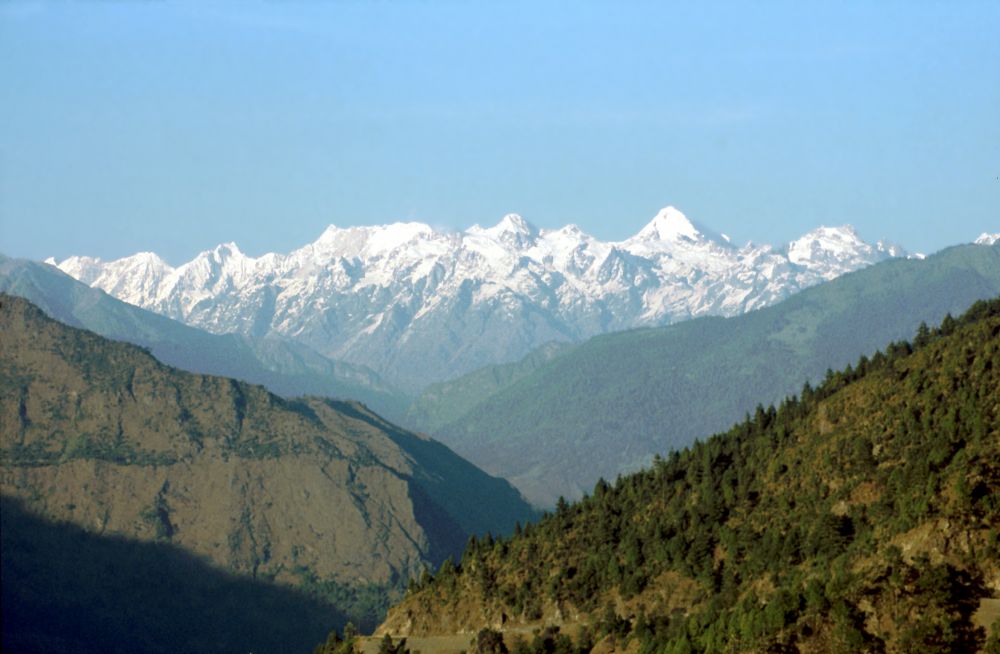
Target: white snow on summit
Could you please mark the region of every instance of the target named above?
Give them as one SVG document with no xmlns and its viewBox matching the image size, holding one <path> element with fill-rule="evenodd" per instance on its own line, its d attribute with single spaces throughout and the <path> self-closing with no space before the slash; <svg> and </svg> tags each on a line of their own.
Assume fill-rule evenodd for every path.
<svg viewBox="0 0 1000 654">
<path fill-rule="evenodd" d="M 974 242 L 975 244 L 986 245 L 993 245 L 1000 242 L 1000 233 L 989 233 L 983 232 Z"/>
<path fill-rule="evenodd" d="M 851 224 L 838 227 L 828 227 L 822 226 L 789 243 L 788 250 L 788 258 L 793 263 L 810 269 L 818 273 L 825 279 L 832 279 L 845 272 L 844 268 L 862 262 L 870 264 L 891 256 L 905 256 L 905 251 L 893 245 L 891 251 L 886 251 L 883 246 L 872 246 L 863 241 Z"/>
<path fill-rule="evenodd" d="M 730 239 L 725 236 L 692 221 L 679 210 L 671 205 L 660 210 L 653 219 L 634 236 L 625 242 L 635 247 L 660 248 L 668 248 L 672 245 L 693 245 L 710 243 L 729 245 Z"/>
<path fill-rule="evenodd" d="M 685 239 L 693 242 L 703 238 L 702 234 L 684 214 L 671 205 L 660 211 L 634 238 L 638 241 L 648 240 L 667 241 L 677 241 Z"/>
<path fill-rule="evenodd" d="M 430 227 L 422 223 L 410 222 L 408 223 L 396 223 L 382 226 L 339 228 L 332 225 L 326 229 L 316 242 L 312 244 L 313 252 L 323 258 L 336 256 L 366 260 L 378 257 L 399 249 L 424 236 L 428 236 L 434 233 Z"/>
<path fill-rule="evenodd" d="M 507 214 L 493 227 L 474 226 L 462 232 L 442 232 L 418 222 L 341 228 L 330 225 L 315 241 L 287 254 L 271 253 L 253 259 L 232 243 L 221 245 L 174 269 L 152 252 L 108 262 L 88 257 L 71 257 L 57 264 L 62 271 L 128 302 L 217 333 L 240 332 L 259 337 L 273 333 L 298 340 L 332 358 L 366 365 L 410 390 L 489 364 L 517 359 L 538 346 L 554 340 L 577 340 L 613 330 L 665 324 L 700 315 L 733 315 L 772 304 L 808 286 L 906 252 L 893 246 L 867 244 L 852 227 L 820 227 L 782 248 L 750 244 L 735 248 L 728 238 L 693 221 L 673 206 L 664 208 L 634 236 L 619 242 L 601 242 L 573 225 L 541 231 L 517 214 Z"/>
</svg>

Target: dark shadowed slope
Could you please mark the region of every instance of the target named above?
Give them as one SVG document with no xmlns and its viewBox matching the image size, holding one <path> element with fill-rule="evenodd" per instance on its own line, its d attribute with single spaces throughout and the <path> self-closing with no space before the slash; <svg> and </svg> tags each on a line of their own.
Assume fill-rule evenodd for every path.
<svg viewBox="0 0 1000 654">
<path fill-rule="evenodd" d="M 141 542 L 121 537 L 96 535 L 71 524 L 49 522 L 32 514 L 17 500 L 4 498 L 0 507 L 0 568 L 2 572 L 2 649 L 9 654 L 67 652 L 79 654 L 209 652 L 307 652 L 334 625 L 343 625 L 346 617 L 324 602 L 293 589 L 229 574 L 171 544 Z"/>
<path fill-rule="evenodd" d="M 76 524 L 90 530 L 179 546 L 230 572 L 296 586 L 320 596 L 357 619 L 375 620 L 388 595 L 404 586 L 408 578 L 458 552 L 471 533 L 507 532 L 535 515 L 509 483 L 488 476 L 440 444 L 387 423 L 360 404 L 317 398 L 286 400 L 254 386 L 226 378 L 188 373 L 163 365 L 142 349 L 57 323 L 22 298 L 0 296 L 0 491 L 23 500 L 26 508 L 45 518 Z"/>
</svg>

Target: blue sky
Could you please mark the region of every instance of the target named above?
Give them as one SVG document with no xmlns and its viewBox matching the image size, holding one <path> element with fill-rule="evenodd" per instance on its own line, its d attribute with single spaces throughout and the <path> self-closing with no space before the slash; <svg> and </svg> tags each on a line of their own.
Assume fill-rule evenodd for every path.
<svg viewBox="0 0 1000 654">
<path fill-rule="evenodd" d="M 177 264 L 220 242 L 235 241 L 249 254 L 289 250 L 316 238 L 326 225 L 376 224 L 413 219 L 452 229 L 496 222 L 504 213 L 516 211 L 541 228 L 574 222 L 601 239 L 621 239 L 639 230 L 661 206 L 670 204 L 738 241 L 782 243 L 820 224 L 853 223 L 867 240 L 885 238 L 926 253 L 1000 227 L 1000 2 L 654 3 L 363 1 L 263 2 L 13 2 L 0 3 L 0 253 L 35 258 L 88 254 L 111 258 L 151 249 Z"/>
</svg>

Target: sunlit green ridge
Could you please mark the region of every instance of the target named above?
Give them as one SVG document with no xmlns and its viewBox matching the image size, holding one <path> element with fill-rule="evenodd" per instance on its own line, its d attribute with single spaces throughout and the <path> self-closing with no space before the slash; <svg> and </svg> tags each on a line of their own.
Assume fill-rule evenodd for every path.
<svg viewBox="0 0 1000 654">
<path fill-rule="evenodd" d="M 383 625 L 381 632 L 418 635 L 522 624 L 586 625 L 591 636 L 621 650 L 630 639 L 644 652 L 710 652 L 775 651 L 848 652 L 974 651 L 985 646 L 986 633 L 973 620 L 982 600 L 1000 596 L 1000 398 L 1000 301 L 977 302 L 961 320 L 947 317 L 938 330 L 920 329 L 912 342 L 896 342 L 774 407 L 762 408 L 729 431 L 657 460 L 651 469 L 609 483 L 599 482 L 590 496 L 574 504 L 561 503 L 555 512 L 512 538 L 470 542 L 456 568 L 446 564 L 434 579 L 416 585 Z"/>
</svg>

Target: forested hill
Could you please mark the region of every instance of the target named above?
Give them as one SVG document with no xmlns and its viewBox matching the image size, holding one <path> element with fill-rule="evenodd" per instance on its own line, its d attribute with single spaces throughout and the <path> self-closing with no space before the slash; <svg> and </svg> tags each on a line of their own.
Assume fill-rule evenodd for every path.
<svg viewBox="0 0 1000 654">
<path fill-rule="evenodd" d="M 430 433 L 488 472 L 509 479 L 533 504 L 552 509 L 560 495 L 576 500 L 601 477 L 611 478 L 649 464 L 655 453 L 685 447 L 698 438 L 727 428 L 760 403 L 775 403 L 798 390 L 807 379 L 816 384 L 829 368 L 837 370 L 894 340 L 909 338 L 922 320 L 935 325 L 949 312 L 958 316 L 976 301 L 1000 295 L 1000 244 L 957 246 L 920 260 L 890 260 L 802 291 L 779 304 L 732 318 L 701 318 L 661 327 L 598 336 L 557 357 L 475 405 L 462 394 L 443 392 L 420 401 L 425 416 L 442 417 L 456 405 L 471 407 L 460 417 Z M 485 386 L 469 377 L 450 386 L 464 391 Z"/>
<path fill-rule="evenodd" d="M 576 647 L 649 652 L 972 652 L 986 647 L 986 632 L 975 625 L 987 612 L 975 613 L 1000 594 L 1000 301 L 978 302 L 958 321 L 947 317 L 938 330 L 921 329 L 912 343 L 897 342 L 779 405 L 765 409 L 726 432 L 657 460 L 650 469 L 598 486 L 580 502 L 560 505 L 556 512 L 508 539 L 471 541 L 457 567 L 446 563 L 434 578 L 415 585 L 378 631 L 395 635 L 442 634 L 527 624 L 586 625 Z"/>
</svg>

